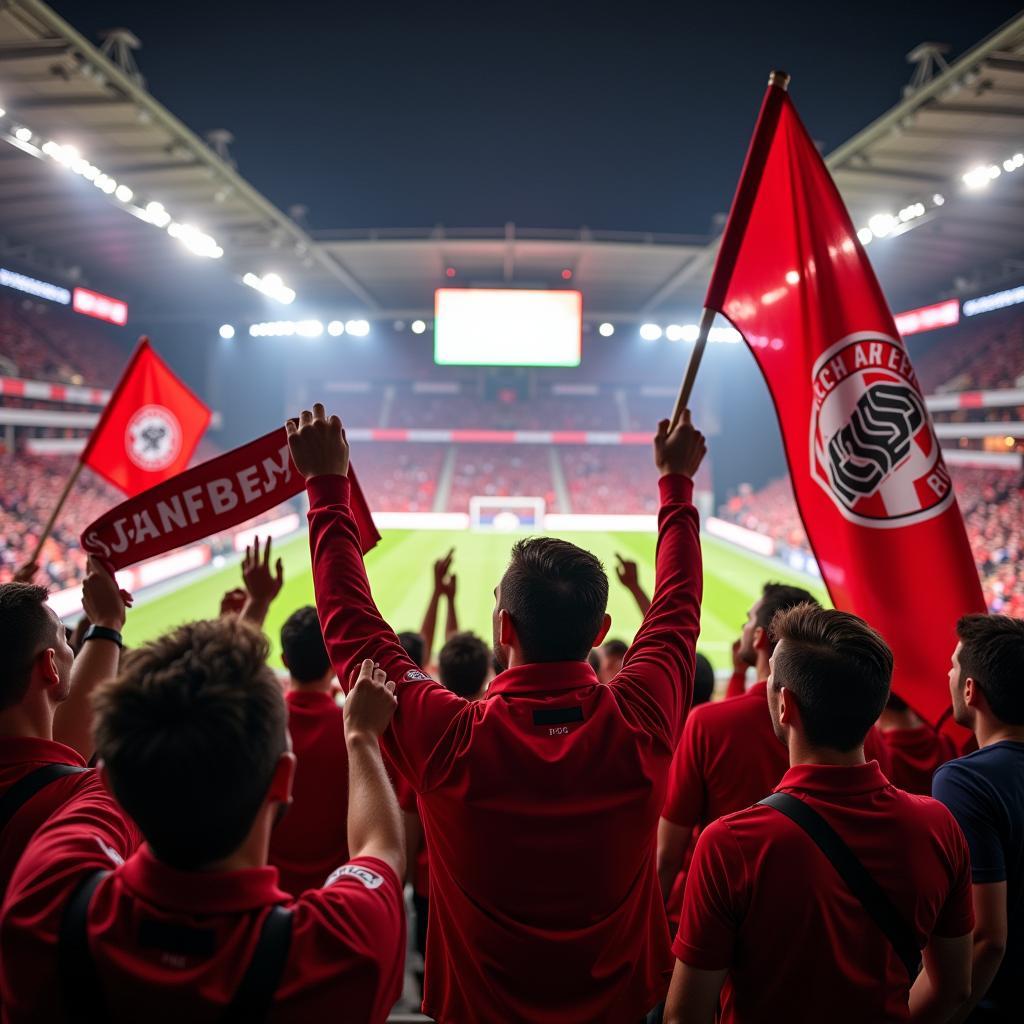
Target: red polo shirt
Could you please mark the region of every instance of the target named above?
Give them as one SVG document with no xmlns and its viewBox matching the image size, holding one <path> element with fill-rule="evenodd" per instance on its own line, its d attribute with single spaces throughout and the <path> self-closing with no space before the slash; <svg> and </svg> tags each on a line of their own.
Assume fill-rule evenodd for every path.
<svg viewBox="0 0 1024 1024">
<path fill-rule="evenodd" d="M 955 745 L 949 737 L 938 734 L 927 724 L 912 728 L 879 730 L 881 735 L 889 750 L 892 764 L 890 777 L 894 784 L 909 792 L 930 796 L 932 776 L 940 765 L 957 756 Z"/>
<path fill-rule="evenodd" d="M 906 1020 L 910 978 L 893 948 L 812 840 L 792 821 L 770 807 L 756 806 L 723 817 L 705 829 L 698 841 L 685 892 L 683 914 L 673 951 L 678 959 L 700 970 L 730 969 L 723 991 L 722 1024 L 784 1021 L 788 1024 L 881 1024 Z M 932 934 L 955 938 L 973 931 L 969 857 L 964 836 L 946 808 L 933 799 L 907 794 L 889 783 L 875 762 L 853 767 L 801 765 L 789 769 L 778 788 L 808 802 L 844 840 L 915 930 L 922 948 Z"/>
<path fill-rule="evenodd" d="M 336 867 L 348 860 L 347 829 L 348 785 L 348 763 L 343 711 L 329 694 L 311 691 L 291 690 L 286 694 L 293 751 L 297 759 L 292 805 L 272 833 L 269 861 L 278 868 L 280 888 L 294 897 L 309 889 L 319 888 Z"/>
<path fill-rule="evenodd" d="M 37 829 L 70 798 L 95 782 L 95 772 L 90 771 L 57 779 L 45 786 L 24 803 L 0 833 L 0 901 L 3 896 L 20 855 Z M 5 737 L 0 740 L 0 796 L 23 777 L 36 769 L 49 764 L 60 764 L 86 768 L 86 762 L 76 750 L 55 741 L 28 737 Z"/>
<path fill-rule="evenodd" d="M 689 715 L 671 767 L 667 796 L 661 816 L 682 827 L 705 826 L 719 817 L 749 806 L 769 794 L 789 768 L 788 751 L 775 735 L 767 702 L 767 681 L 760 681 L 741 696 L 699 706 Z M 878 731 L 873 727 L 865 741 L 866 758 L 877 760 L 885 773 L 890 767 L 889 753 Z"/>
<path fill-rule="evenodd" d="M 373 603 L 349 506 L 348 479 L 327 475 L 307 482 L 316 600 L 328 650 L 341 681 L 362 658 L 374 658 L 397 684 L 398 708 L 382 742 L 397 767 L 416 791 L 430 858 L 431 917 L 426 960 L 424 1011 L 440 1022 L 617 1022 L 638 1020 L 663 997 L 672 963 L 655 862 L 656 823 L 662 806 L 668 767 L 691 696 L 701 591 L 701 567 L 697 513 L 691 502 L 692 482 L 683 476 L 663 477 L 654 599 L 620 672 L 608 685 L 600 684 L 587 662 L 533 664 L 509 669 L 496 677 L 484 698 L 468 703 L 431 679 L 410 661 Z"/>
<path fill-rule="evenodd" d="M 98 789 L 70 801 L 33 838 L 15 872 L 0 923 L 0 983 L 5 997 L 4 1018 L 9 1023 L 63 1020 L 57 970 L 56 944 L 64 909 L 83 876 L 101 869 L 114 872 L 99 885 L 90 905 L 88 935 L 110 1022 L 146 1020 L 147 1024 L 200 1024 L 218 1021 L 245 973 L 269 907 L 280 902 L 293 911 L 291 946 L 269 1022 L 345 1020 L 383 1022 L 401 990 L 405 943 L 405 918 L 399 881 L 387 865 L 371 857 L 355 861 L 364 871 L 337 875 L 329 885 L 292 901 L 277 885 L 277 869 L 268 867 L 227 872 L 181 872 L 153 858 L 107 793 Z M 204 952 L 169 949 L 154 934 L 154 924 L 209 944 Z"/>
</svg>

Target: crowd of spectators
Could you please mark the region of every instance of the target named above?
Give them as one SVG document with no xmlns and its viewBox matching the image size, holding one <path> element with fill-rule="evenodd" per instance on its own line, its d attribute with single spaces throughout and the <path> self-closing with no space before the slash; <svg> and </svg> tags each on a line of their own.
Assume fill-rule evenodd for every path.
<svg viewBox="0 0 1024 1024">
<path fill-rule="evenodd" d="M 635 482 L 642 479 L 650 463 L 650 450 L 645 446 L 595 446 L 560 446 L 558 452 L 568 490 L 572 512 L 579 514 L 617 513 L 622 514 L 655 514 L 657 510 L 657 496 L 651 488 L 637 487 Z"/>
<path fill-rule="evenodd" d="M 453 512 L 468 512 L 470 498 L 474 496 L 502 497 L 513 496 L 542 497 L 545 501 L 547 512 L 565 512 L 557 494 L 551 468 L 550 454 L 547 446 L 529 445 L 498 445 L 472 444 L 457 447 L 447 506 L 447 510 Z"/>
<path fill-rule="evenodd" d="M 1024 574 L 1021 570 L 1021 559 L 1024 554 L 1024 489 L 1020 470 L 952 466 L 950 470 L 988 607 L 993 611 L 1018 617 L 1024 615 Z M 720 516 L 745 528 L 771 537 L 777 543 L 777 554 L 784 558 L 790 550 L 811 554 L 809 543 L 797 510 L 789 478 L 779 478 L 756 490 L 746 484 L 720 508 Z"/>
<path fill-rule="evenodd" d="M 987 316 L 978 322 L 965 323 L 938 336 L 923 335 L 910 340 L 910 353 L 924 394 L 1018 387 L 1024 379 L 1024 317 L 1013 310 Z"/>
<path fill-rule="evenodd" d="M 438 479 L 445 456 L 446 446 L 418 443 L 387 442 L 367 444 L 353 443 L 353 462 L 361 485 L 373 510 L 381 512 L 433 512 Z"/>
</svg>

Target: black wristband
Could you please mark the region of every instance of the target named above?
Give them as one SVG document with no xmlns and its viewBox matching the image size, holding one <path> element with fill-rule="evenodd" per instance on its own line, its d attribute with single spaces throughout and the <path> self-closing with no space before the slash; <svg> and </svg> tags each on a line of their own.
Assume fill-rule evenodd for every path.
<svg viewBox="0 0 1024 1024">
<path fill-rule="evenodd" d="M 99 625 L 93 624 L 87 630 L 82 639 L 83 644 L 88 641 L 94 639 L 102 639 L 114 642 L 120 649 L 124 647 L 122 635 L 119 631 Z"/>
</svg>

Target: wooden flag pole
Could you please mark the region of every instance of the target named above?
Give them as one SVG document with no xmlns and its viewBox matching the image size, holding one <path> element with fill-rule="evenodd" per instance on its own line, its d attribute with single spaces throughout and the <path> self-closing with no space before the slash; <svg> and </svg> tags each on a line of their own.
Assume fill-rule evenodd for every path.
<svg viewBox="0 0 1024 1024">
<path fill-rule="evenodd" d="M 716 314 L 715 309 L 705 308 L 702 313 L 696 344 L 690 359 L 688 367 L 675 404 L 670 423 L 670 431 L 676 427 L 682 415 L 683 410 L 687 408 L 697 374 L 707 343 L 711 327 Z"/>
<path fill-rule="evenodd" d="M 696 344 L 672 414 L 670 429 L 674 429 L 688 404 L 716 311 L 717 304 L 724 296 L 741 241 L 745 232 L 784 95 L 788 90 L 791 77 L 786 71 L 776 69 L 770 73 L 766 98 L 749 149 L 717 257 L 708 292 L 709 305 L 703 310 Z"/>
<path fill-rule="evenodd" d="M 58 499 L 37 541 L 35 549 L 28 564 L 36 564 L 43 546 L 48 538 L 67 499 L 83 468 L 83 463 L 79 460 L 70 474 Z"/>
</svg>

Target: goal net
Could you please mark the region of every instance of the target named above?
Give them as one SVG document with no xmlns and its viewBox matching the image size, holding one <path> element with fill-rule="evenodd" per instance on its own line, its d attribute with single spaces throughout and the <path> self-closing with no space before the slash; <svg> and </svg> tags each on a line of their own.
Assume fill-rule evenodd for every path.
<svg viewBox="0 0 1024 1024">
<path fill-rule="evenodd" d="M 539 530 L 544 528 L 545 500 L 541 497 L 519 497 L 472 496 L 469 503 L 470 527 L 474 530 L 509 532 L 519 530 Z"/>
</svg>

